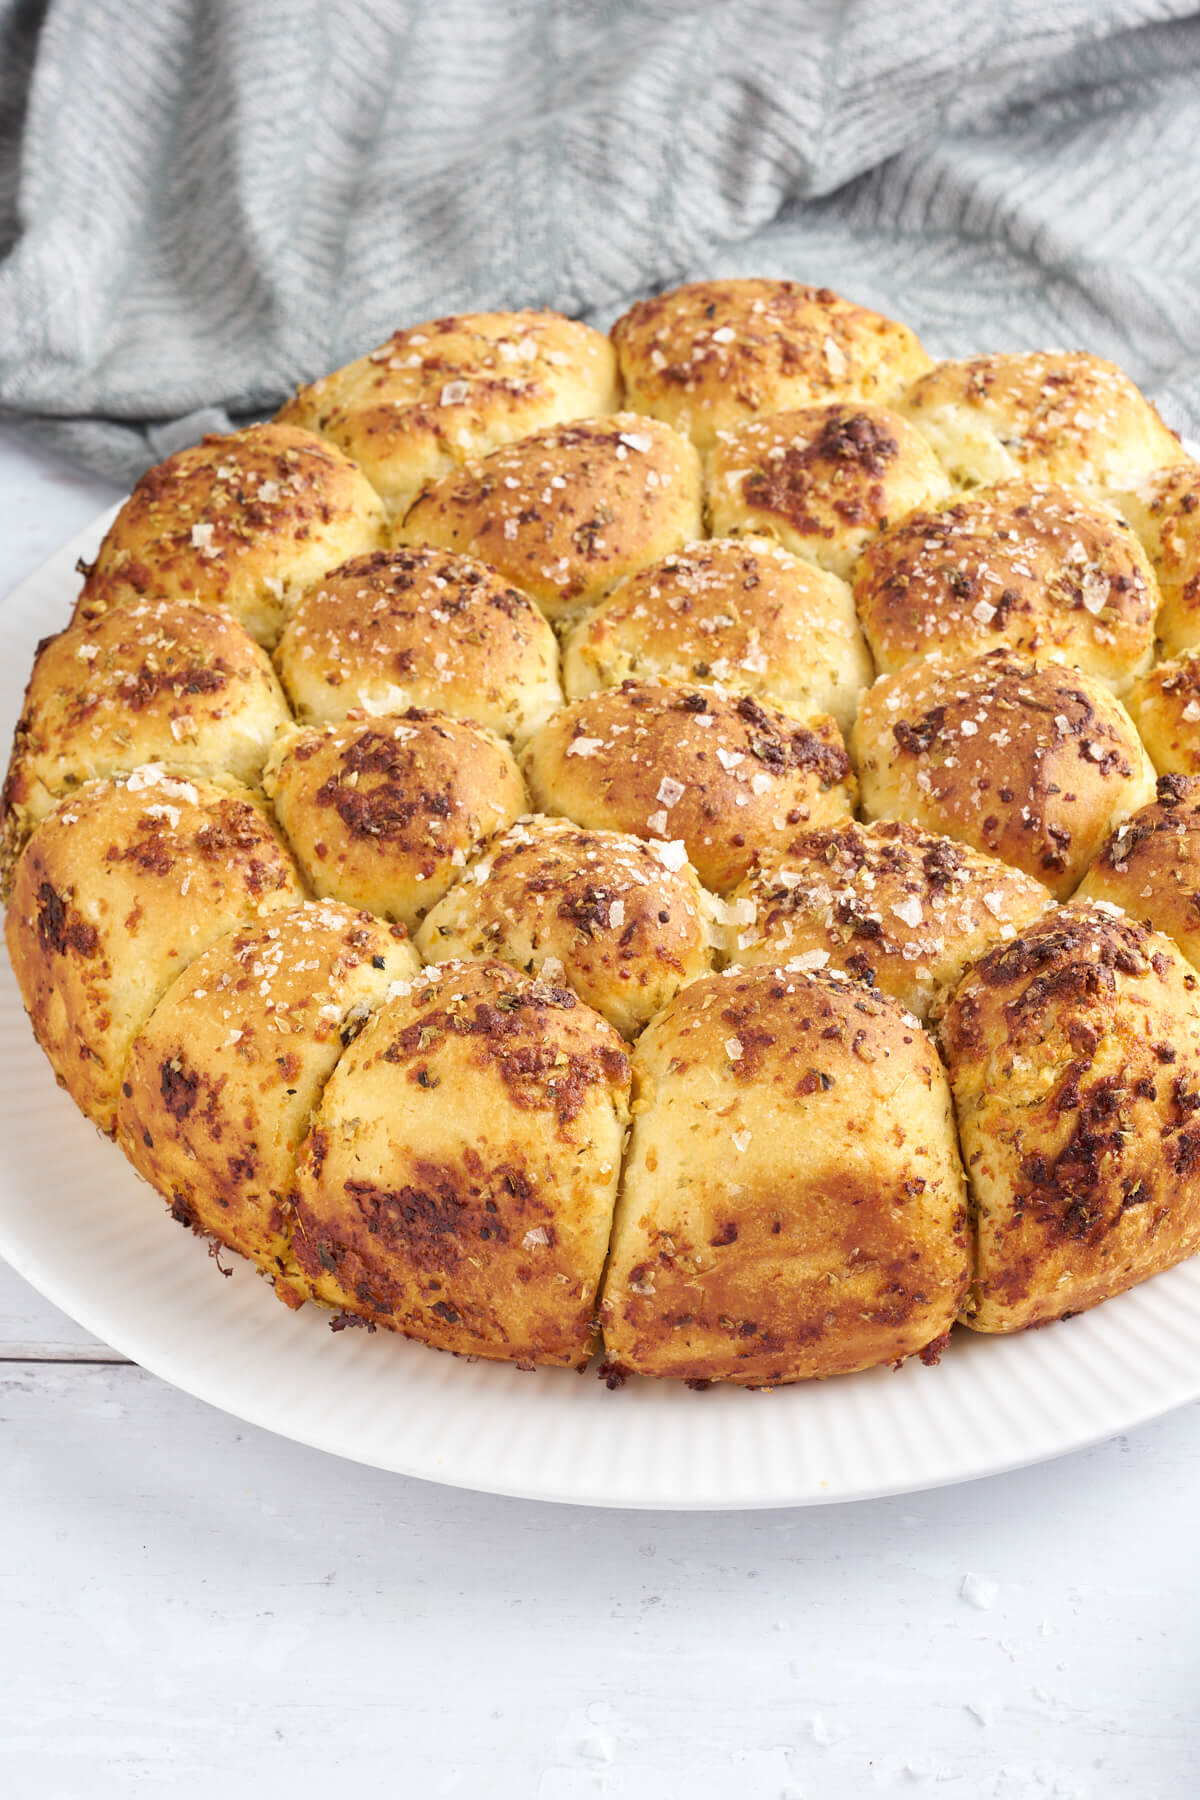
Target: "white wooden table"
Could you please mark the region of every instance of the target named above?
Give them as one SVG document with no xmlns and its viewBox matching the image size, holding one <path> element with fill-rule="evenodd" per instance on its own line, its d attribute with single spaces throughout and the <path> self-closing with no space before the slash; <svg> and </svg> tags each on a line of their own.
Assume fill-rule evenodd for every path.
<svg viewBox="0 0 1200 1800">
<path fill-rule="evenodd" d="M 5 1800 L 103 1800 L 169 1792 L 175 1799 L 342 1795 L 367 1782 L 385 1792 L 491 1800 L 852 1800 L 879 1792 L 973 1798 L 1189 1800 L 1200 1793 L 1200 1557 L 1200 1404 L 1058 1463 L 934 1493 L 842 1507 L 737 1515 L 617 1513 L 552 1507 L 453 1491 L 340 1462 L 247 1426 L 169 1388 L 87 1336 L 0 1264 L 0 1795 Z M 10 431 L 0 433 L 0 590 L 5 591 L 115 496 L 104 484 L 61 466 Z"/>
</svg>

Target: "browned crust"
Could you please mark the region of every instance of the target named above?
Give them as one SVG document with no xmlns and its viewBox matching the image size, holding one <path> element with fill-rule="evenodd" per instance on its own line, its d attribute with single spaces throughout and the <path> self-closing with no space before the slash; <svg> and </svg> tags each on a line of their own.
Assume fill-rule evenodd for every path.
<svg viewBox="0 0 1200 1800">
<path fill-rule="evenodd" d="M 942 1030 L 976 1221 L 977 1272 L 965 1319 L 980 1331 L 1012 1331 L 1091 1307 L 1200 1249 L 1200 1010 L 1198 978 L 1167 939 L 1102 907 L 1076 903 L 1038 922 L 1011 943 L 989 952 L 965 979 L 947 1012 Z"/>
<path fill-rule="evenodd" d="M 855 798 L 854 777 L 834 720 L 818 717 L 803 723 L 746 695 L 736 699 L 714 690 L 627 682 L 568 706 L 529 741 L 524 758 L 531 795 L 541 810 L 564 814 L 591 828 L 625 831 L 647 839 L 681 843 L 704 884 L 720 893 L 741 879 L 761 845 L 782 842 L 799 827 L 849 815 Z"/>
</svg>

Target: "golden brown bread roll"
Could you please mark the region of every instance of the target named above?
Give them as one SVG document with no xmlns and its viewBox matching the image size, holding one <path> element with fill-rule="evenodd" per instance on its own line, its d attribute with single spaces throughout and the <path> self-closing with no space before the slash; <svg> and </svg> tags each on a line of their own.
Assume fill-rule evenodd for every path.
<svg viewBox="0 0 1200 1800">
<path fill-rule="evenodd" d="M 1154 795 L 1154 771 L 1124 708 L 1097 679 L 1052 664 L 1040 665 L 1002 649 L 951 664 L 933 656 L 877 681 L 862 702 L 850 743 L 869 816 L 896 818 L 961 840 L 1043 881 L 1057 899 L 1068 898 L 1111 830 Z"/>
<path fill-rule="evenodd" d="M 300 389 L 277 418 L 323 434 L 359 464 L 396 517 L 402 517 L 422 486 L 469 459 L 559 421 L 613 410 L 618 402 L 615 356 L 610 344 L 600 332 L 550 311 L 527 310 L 446 316 L 398 331 L 376 350 Z"/>
<path fill-rule="evenodd" d="M 688 865 L 671 870 L 651 847 L 634 836 L 608 831 L 586 831 L 567 820 L 530 816 L 484 844 L 478 858 L 425 919 L 415 940 L 426 960 L 498 958 L 551 982 L 567 985 L 627 1037 L 636 1034 L 685 982 L 707 971 L 712 961 L 713 903 Z"/>
<path fill-rule="evenodd" d="M 596 1293 L 608 1245 L 628 1107 L 630 1068 L 620 1036 L 569 990 L 530 980 L 500 962 L 430 968 L 380 1008 L 333 1072 L 300 1158 L 294 1254 L 322 1301 L 444 1349 L 521 1362 L 582 1366 L 591 1354 Z"/>
<path fill-rule="evenodd" d="M 118 1142 L 133 1165 L 167 1200 L 174 1218 L 247 1256 L 274 1279 L 277 1294 L 289 1304 L 300 1303 L 308 1286 L 293 1267 L 290 1250 L 296 1152 L 326 1082 L 339 1057 L 395 982 L 413 978 L 420 965 L 403 929 L 332 902 L 313 903 L 231 930 L 197 958 L 169 989 L 135 1039 L 125 1067 L 117 1115 Z"/>
<path fill-rule="evenodd" d="M 836 976 L 756 968 L 705 978 L 685 988 L 640 1038 L 634 1057 L 637 1103 L 601 1305 L 606 1352 L 616 1368 L 644 1374 L 764 1385 L 848 1372 L 939 1346 L 962 1301 L 968 1277 L 964 1190 L 946 1078 L 933 1043 L 902 1008 Z"/>
<path fill-rule="evenodd" d="M 1200 773 L 1200 653 L 1192 652 L 1158 663 L 1135 683 L 1128 699 L 1128 708 L 1154 766 L 1160 774 L 1177 773 L 1190 775 Z"/>
<path fill-rule="evenodd" d="M 476 560 L 429 548 L 403 548 L 356 559 L 326 574 L 299 600 L 275 650 L 275 662 L 300 719 L 307 723 L 337 722 L 354 709 L 396 714 L 416 705 L 472 719 L 501 735 L 520 738 L 562 704 L 556 638 L 535 604 Z"/>
<path fill-rule="evenodd" d="M 220 936 L 236 926 L 294 905 L 303 897 L 295 867 L 262 812 L 245 797 L 204 782 L 188 782 L 151 765 L 122 782 L 97 781 L 57 807 L 35 830 L 17 865 L 6 923 L 8 952 L 38 1041 L 76 1104 L 105 1132 L 113 1131 L 118 1084 L 130 1044 L 171 982 Z"/>
<path fill-rule="evenodd" d="M 1200 966 L 1200 779 L 1169 773 L 1158 779 L 1156 800 L 1119 826 L 1089 869 L 1075 898 L 1111 904 L 1174 940 L 1193 966 Z"/>
<path fill-rule="evenodd" d="M 727 953 L 739 964 L 835 969 L 892 997 L 923 1020 L 944 988 L 957 982 L 967 965 L 993 943 L 1011 937 L 1053 904 L 1048 890 L 1032 878 L 977 850 L 887 819 L 867 826 L 851 821 L 798 835 L 785 850 L 765 853 L 729 899 L 734 915 L 728 928 Z"/>
<path fill-rule="evenodd" d="M 1197 977 L 1169 940 L 1104 907 L 1075 903 L 1033 924 L 1012 943 L 993 949 L 968 973 L 946 1013 L 942 1031 L 970 1187 L 976 1235 L 976 1271 L 964 1319 L 977 1330 L 1006 1333 L 1084 1310 L 1192 1254 L 1200 1247 L 1200 1014 Z"/>
<path fill-rule="evenodd" d="M 482 839 L 512 823 L 527 808 L 524 785 L 508 746 L 479 726 L 438 713 L 409 708 L 404 714 L 365 721 L 357 715 L 329 726 L 301 728 L 280 737 L 263 775 L 280 824 L 315 893 L 404 922 L 410 929 L 447 890 Z"/>
<path fill-rule="evenodd" d="M 831 292 L 789 281 L 731 279 L 692 283 L 636 303 L 612 328 L 629 406 L 663 419 L 706 449 L 716 434 L 762 415 L 837 400 L 889 401 L 931 364 L 910 329 Z"/>
<path fill-rule="evenodd" d="M 1133 485 L 1109 496 L 1141 539 L 1155 573 L 1163 602 L 1157 620 L 1157 633 L 1169 654 L 1200 647 L 1200 464 L 1182 460 L 1182 450 L 1176 466 L 1154 470 Z"/>
<path fill-rule="evenodd" d="M 851 724 L 859 696 L 873 675 L 847 584 L 764 538 L 746 537 L 691 544 L 627 579 L 573 630 L 566 643 L 563 673 L 568 696 L 575 699 L 628 678 L 710 682 L 770 700 L 796 714 L 830 713 L 844 732 Z"/>
<path fill-rule="evenodd" d="M 866 547 L 855 579 L 854 600 L 880 673 L 890 673 L 936 650 L 956 659 L 1004 645 L 1033 656 L 1078 666 L 1122 694 L 1152 656 L 1158 595 L 1153 573 L 1135 536 L 1104 505 L 1058 484 L 1013 480 L 974 493 L 938 508 L 911 513 L 879 534 Z"/>
<path fill-rule="evenodd" d="M 236 621 L 223 613 L 177 601 L 134 600 L 83 618 L 40 645 L 16 731 L 3 797 L 2 876 L 6 889 L 12 861 L 30 832 L 60 798 L 92 780 L 128 774 L 146 763 L 158 763 L 183 776 L 228 776 L 245 785 L 256 784 L 276 731 L 291 718 L 268 658 Z"/>
<path fill-rule="evenodd" d="M 1109 490 L 1122 488 L 1147 471 L 1183 460 L 1180 442 L 1125 373 L 1106 360 L 1079 350 L 992 354 L 934 364 L 895 404 L 927 439 L 956 485 L 970 488 L 1020 477 L 1063 482 L 1102 496 Z"/>
<path fill-rule="evenodd" d="M 389 538 L 384 505 L 359 469 L 330 444 L 296 426 L 264 423 L 223 436 L 214 435 L 164 461 L 143 475 L 106 535 L 83 588 L 76 611 L 87 616 L 113 603 L 144 597 L 186 600 L 231 612 L 262 645 L 273 645 L 294 601 L 324 571 L 356 555 L 384 546 Z"/>
<path fill-rule="evenodd" d="M 950 485 L 924 439 L 898 414 L 878 406 L 844 403 L 784 413 L 719 434 L 706 462 L 706 506 L 713 536 L 753 532 L 775 536 L 786 549 L 849 581 L 867 543 L 880 529 L 917 507 L 934 503 L 950 493 Z"/>
<path fill-rule="evenodd" d="M 663 424 L 628 412 L 552 427 L 500 449 L 425 487 L 396 534 L 402 543 L 434 545 L 479 556 L 538 602 L 551 621 L 572 617 L 597 602 L 625 576 L 701 535 L 700 468 L 695 449 Z"/>
<path fill-rule="evenodd" d="M 833 719 L 818 717 L 803 723 L 746 695 L 737 700 L 714 690 L 629 682 L 568 705 L 531 738 L 524 753 L 524 769 L 537 809 L 567 816 L 587 828 L 621 831 L 678 846 L 677 861 L 690 860 L 703 884 L 719 893 L 743 877 L 756 851 L 765 844 L 782 843 L 803 823 L 821 824 L 850 814 L 856 791 L 848 757 Z"/>
</svg>

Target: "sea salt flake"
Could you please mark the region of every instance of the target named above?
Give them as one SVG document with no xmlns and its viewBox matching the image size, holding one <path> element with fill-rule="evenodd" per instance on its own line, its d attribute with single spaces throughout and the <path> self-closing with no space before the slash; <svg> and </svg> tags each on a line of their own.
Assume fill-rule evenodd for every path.
<svg viewBox="0 0 1200 1800">
<path fill-rule="evenodd" d="M 664 841 L 657 839 L 652 841 L 650 847 L 656 858 L 662 866 L 673 872 L 680 870 L 688 861 L 686 846 L 683 840 Z"/>
<path fill-rule="evenodd" d="M 923 922 L 923 910 L 919 897 L 912 895 L 893 905 L 892 910 L 901 921 L 910 927 L 915 928 Z"/>
<path fill-rule="evenodd" d="M 663 836 L 668 828 L 668 811 L 664 808 L 648 816 L 647 827 L 651 833 L 658 837 Z"/>
<path fill-rule="evenodd" d="M 665 776 L 660 783 L 656 796 L 663 806 L 669 809 L 675 805 L 682 798 L 685 791 L 684 784 L 673 778 Z"/>
<path fill-rule="evenodd" d="M 624 432 L 619 434 L 619 442 L 628 448 L 641 453 L 648 453 L 653 447 L 653 438 L 646 434 Z"/>
<path fill-rule="evenodd" d="M 190 540 L 193 547 L 199 549 L 204 555 L 214 555 L 218 553 L 212 543 L 215 527 L 211 522 L 198 522 L 192 526 Z"/>
<path fill-rule="evenodd" d="M 740 1040 L 735 1036 L 725 1040 L 724 1047 L 727 1057 L 732 1061 L 737 1061 L 741 1059 L 744 1053 L 743 1046 Z"/>
<path fill-rule="evenodd" d="M 752 1140 L 752 1133 L 747 1129 L 741 1129 L 732 1134 L 732 1143 L 739 1154 L 744 1154 Z"/>
<path fill-rule="evenodd" d="M 568 745 L 566 753 L 569 756 L 591 757 L 604 747 L 604 742 L 603 738 L 590 738 L 581 736 L 576 738 Z"/>
<path fill-rule="evenodd" d="M 440 404 L 448 406 L 462 404 L 468 399 L 470 392 L 470 386 L 467 381 L 457 380 L 443 384 L 439 398 Z"/>
<path fill-rule="evenodd" d="M 540 1225 L 527 1231 L 524 1235 L 522 1241 L 522 1246 L 527 1249 L 537 1246 L 547 1246 L 550 1242 L 548 1231 L 544 1225 Z"/>
<path fill-rule="evenodd" d="M 1200 721 L 1200 700 L 1192 699 L 1184 708 L 1181 716 L 1183 720 L 1190 722 Z"/>
<path fill-rule="evenodd" d="M 714 343 L 723 344 L 732 343 L 735 339 L 736 333 L 730 326 L 724 326 L 712 331 L 711 338 Z"/>
<path fill-rule="evenodd" d="M 611 929 L 616 930 L 621 928 L 625 921 L 625 906 L 622 900 L 618 899 L 611 902 L 609 907 L 608 922 Z"/>
</svg>

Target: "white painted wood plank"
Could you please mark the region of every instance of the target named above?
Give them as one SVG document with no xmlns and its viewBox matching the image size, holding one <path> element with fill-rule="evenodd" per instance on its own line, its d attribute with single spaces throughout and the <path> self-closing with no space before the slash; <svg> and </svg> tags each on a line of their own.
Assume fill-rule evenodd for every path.
<svg viewBox="0 0 1200 1800">
<path fill-rule="evenodd" d="M 552 1508 L 444 1490 L 338 1462 L 230 1420 L 128 1366 L 0 1369 L 0 1582 L 5 1628 L 0 1637 L 0 1788 L 6 1795 L 111 1800 L 168 1790 L 178 1799 L 322 1795 L 358 1781 L 494 1800 L 775 1800 L 922 1790 L 953 1800 L 1057 1795 L 1086 1800 L 1174 1800 L 1198 1791 L 1194 1672 L 1200 1659 L 1200 1570 L 1189 1546 L 1200 1493 L 1200 1406 L 1057 1465 L 920 1497 L 783 1515 L 630 1515 Z"/>
</svg>

